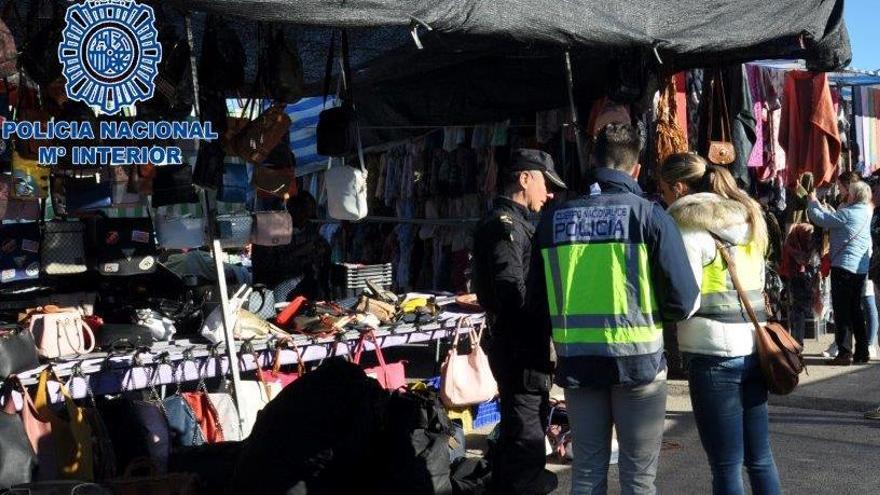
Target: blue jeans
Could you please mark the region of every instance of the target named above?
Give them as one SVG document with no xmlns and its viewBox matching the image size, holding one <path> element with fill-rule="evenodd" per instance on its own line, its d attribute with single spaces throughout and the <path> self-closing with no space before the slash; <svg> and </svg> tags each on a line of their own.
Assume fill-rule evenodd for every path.
<svg viewBox="0 0 880 495">
<path fill-rule="evenodd" d="M 865 315 L 867 330 L 867 340 L 869 346 L 876 344 L 877 338 L 879 320 L 878 319 L 878 309 L 874 295 L 864 296 L 862 300 L 862 308 Z"/>
<path fill-rule="evenodd" d="M 684 357 L 688 366 L 690 393 L 695 417 L 702 445 L 707 454 L 713 477 L 713 495 L 744 495 L 742 467 L 746 466 L 753 494 L 774 495 L 781 493 L 779 477 L 769 443 L 768 393 L 760 368 L 757 355 L 731 358 L 693 354 L 689 354 Z"/>
</svg>

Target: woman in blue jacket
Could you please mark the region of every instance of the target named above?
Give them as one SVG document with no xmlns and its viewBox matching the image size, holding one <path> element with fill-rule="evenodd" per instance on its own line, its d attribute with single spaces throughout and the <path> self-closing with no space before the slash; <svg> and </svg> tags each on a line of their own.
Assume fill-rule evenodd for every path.
<svg viewBox="0 0 880 495">
<path fill-rule="evenodd" d="M 807 213 L 811 222 L 830 231 L 831 293 L 835 324 L 835 341 L 838 351 L 837 357 L 828 361 L 830 365 L 849 365 L 853 363 L 867 363 L 869 359 L 868 338 L 861 302 L 870 261 L 871 247 L 870 225 L 872 214 L 871 202 L 872 196 L 870 187 L 862 181 L 842 178 L 839 182 L 845 199 L 839 210 L 834 211 L 818 202 L 814 192 L 810 197 Z M 855 349 L 853 350 L 853 335 L 855 339 Z"/>
</svg>

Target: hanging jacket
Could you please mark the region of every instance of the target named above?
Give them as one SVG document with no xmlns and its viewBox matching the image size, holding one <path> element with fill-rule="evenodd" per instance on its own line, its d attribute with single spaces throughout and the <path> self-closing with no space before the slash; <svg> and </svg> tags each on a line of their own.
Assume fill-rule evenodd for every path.
<svg viewBox="0 0 880 495">
<path fill-rule="evenodd" d="M 690 273 L 681 237 L 674 223 L 659 205 L 643 198 L 641 188 L 628 174 L 601 167 L 594 172 L 596 182 L 591 189 L 591 195 L 569 201 L 545 214 L 536 233 L 537 253 L 531 257 L 541 266 L 532 268 L 531 274 L 543 275 L 544 284 L 528 297 L 533 301 L 542 301 L 550 318 L 557 357 L 556 383 L 564 387 L 603 387 L 620 384 L 631 385 L 650 383 L 665 367 L 662 322 L 673 322 L 689 317 L 695 309 L 698 289 Z"/>
<path fill-rule="evenodd" d="M 752 239 L 747 209 L 739 202 L 723 198 L 713 193 L 700 193 L 683 197 L 670 206 L 669 213 L 680 227 L 692 273 L 700 289 L 700 306 L 693 317 L 677 324 L 679 348 L 681 352 L 728 357 L 749 356 L 755 351 L 754 328 L 742 306 L 726 265 L 717 250 L 715 241 L 716 237 L 727 246 L 737 265 L 737 274 L 760 321 L 766 321 L 763 292 L 765 274 L 764 255 Z"/>
<path fill-rule="evenodd" d="M 779 132 L 779 141 L 786 153 L 789 185 L 794 185 L 803 172 L 813 172 L 815 179 L 815 186 L 819 188 L 830 183 L 835 177 L 841 146 L 833 104 L 826 74 L 792 71 L 786 75 L 783 102 L 783 111 Z"/>
</svg>

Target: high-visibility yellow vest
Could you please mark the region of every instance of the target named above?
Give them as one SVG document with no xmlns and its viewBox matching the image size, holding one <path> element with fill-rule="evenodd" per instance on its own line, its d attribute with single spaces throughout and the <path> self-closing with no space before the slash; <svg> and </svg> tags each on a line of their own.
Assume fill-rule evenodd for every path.
<svg viewBox="0 0 880 495">
<path fill-rule="evenodd" d="M 750 321 L 731 279 L 729 270 L 721 255 L 717 254 L 714 260 L 703 267 L 702 275 L 700 307 L 695 315 L 723 322 L 736 323 Z M 756 242 L 750 241 L 731 250 L 736 266 L 738 277 L 753 308 L 761 321 L 766 320 L 763 278 L 765 259 Z"/>
<path fill-rule="evenodd" d="M 663 349 L 663 332 L 651 276 L 648 248 L 644 243 L 617 242 L 567 244 L 542 249 L 548 300 L 553 330 L 553 338 L 558 354 L 563 357 L 584 356 L 610 356 L 615 357 L 653 354 Z"/>
</svg>

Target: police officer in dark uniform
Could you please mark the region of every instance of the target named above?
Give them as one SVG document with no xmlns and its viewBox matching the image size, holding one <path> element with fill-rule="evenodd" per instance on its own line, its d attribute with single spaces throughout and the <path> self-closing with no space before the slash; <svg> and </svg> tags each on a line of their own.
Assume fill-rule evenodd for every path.
<svg viewBox="0 0 880 495">
<path fill-rule="evenodd" d="M 537 318 L 529 309 L 527 286 L 535 227 L 532 219 L 552 196 L 550 185 L 560 188 L 567 187 L 555 171 L 552 158 L 543 151 L 527 149 L 514 150 L 508 164 L 499 171 L 498 193 L 492 210 L 479 223 L 474 233 L 473 266 L 473 284 L 480 303 L 488 312 L 491 335 L 486 345 L 492 370 L 499 387 L 501 418 L 499 439 L 491 460 L 493 472 L 493 493 L 508 495 L 543 495 L 553 491 L 557 484 L 556 476 L 545 469 L 545 430 L 548 413 L 552 368 L 550 332 L 548 323 Z"/>
</svg>

